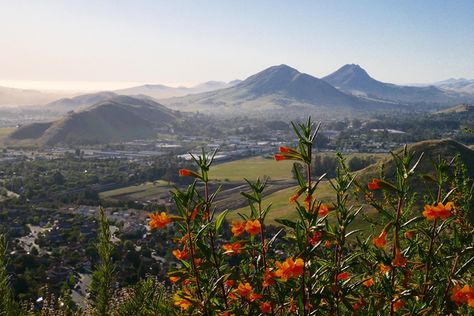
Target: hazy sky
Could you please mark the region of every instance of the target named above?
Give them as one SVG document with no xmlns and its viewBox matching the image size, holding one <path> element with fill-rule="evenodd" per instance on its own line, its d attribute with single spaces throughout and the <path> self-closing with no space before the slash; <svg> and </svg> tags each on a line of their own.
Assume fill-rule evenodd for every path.
<svg viewBox="0 0 474 316">
<path fill-rule="evenodd" d="M 101 81 L 105 85 L 114 82 L 141 82 L 188 85 L 209 80 L 229 81 L 238 78 L 242 79 L 269 66 L 283 63 L 320 78 L 347 63 L 358 63 L 378 80 L 399 83 L 432 82 L 453 77 L 474 78 L 474 1 L 419 1 L 362 1 L 276 1 L 226 0 L 206 1 L 197 0 L 183 1 L 131 0 L 89 1 L 83 0 L 37 1 L 0 0 L 0 82 L 37 81 Z"/>
</svg>

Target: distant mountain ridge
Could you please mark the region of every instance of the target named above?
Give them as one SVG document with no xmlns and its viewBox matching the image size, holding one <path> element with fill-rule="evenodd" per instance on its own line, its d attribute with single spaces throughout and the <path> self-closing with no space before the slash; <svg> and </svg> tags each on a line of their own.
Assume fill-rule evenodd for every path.
<svg viewBox="0 0 474 316">
<path fill-rule="evenodd" d="M 167 131 L 174 122 L 179 118 L 179 114 L 151 100 L 126 96 L 115 96 L 78 112 L 72 112 L 55 122 L 30 124 L 17 129 L 8 137 L 8 141 L 16 141 L 29 140 L 41 145 L 70 144 L 94 144 L 126 141 L 153 137 L 159 131 Z"/>
<path fill-rule="evenodd" d="M 474 94 L 474 79 L 457 78 L 450 78 L 450 79 L 434 83 L 433 85 L 443 89 L 464 93 Z"/>
<path fill-rule="evenodd" d="M 0 86 L 0 106 L 17 106 L 38 105 L 46 103 L 62 97 L 65 95 L 71 95 L 68 93 L 55 93 L 49 92 L 47 93 L 35 90 L 29 89 L 22 89 L 7 87 Z"/>
<path fill-rule="evenodd" d="M 362 68 L 358 65 L 354 64 L 348 64 L 343 66 L 334 72 L 322 78 L 325 81 L 337 88 L 348 93 L 378 99 L 386 100 L 408 104 L 447 105 L 462 102 L 466 102 L 473 98 L 467 98 L 452 92 L 442 90 L 434 86 L 419 87 L 411 86 L 404 86 L 381 82 L 373 78 Z"/>
<path fill-rule="evenodd" d="M 232 87 L 209 92 L 182 97 L 160 100 L 164 104 L 175 109 L 191 111 L 206 111 L 220 114 L 225 113 L 263 112 L 270 111 L 295 111 L 303 109 L 307 111 L 324 110 L 335 110 L 355 111 L 386 106 L 381 102 L 367 101 L 340 91 L 321 79 L 302 73 L 291 67 L 283 65 L 273 66 L 251 76 Z"/>
<path fill-rule="evenodd" d="M 146 95 L 158 99 L 183 96 L 191 94 L 201 93 L 215 90 L 227 88 L 239 83 L 241 80 L 234 80 L 228 83 L 219 81 L 210 81 L 202 83 L 192 87 L 170 87 L 165 85 L 159 84 L 148 84 L 140 86 L 117 90 L 114 91 L 115 93 L 123 95 Z"/>
<path fill-rule="evenodd" d="M 63 98 L 49 103 L 45 105 L 46 107 L 57 108 L 65 108 L 69 110 L 73 110 L 85 106 L 89 106 L 99 102 L 101 102 L 116 96 L 118 95 L 116 93 L 104 91 L 105 92 L 99 92 L 95 93 L 85 94 L 69 98 Z"/>
</svg>

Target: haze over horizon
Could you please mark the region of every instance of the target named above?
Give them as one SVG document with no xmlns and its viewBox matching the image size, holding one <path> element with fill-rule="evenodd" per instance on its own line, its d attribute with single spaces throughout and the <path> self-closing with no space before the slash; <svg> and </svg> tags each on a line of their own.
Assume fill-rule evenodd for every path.
<svg viewBox="0 0 474 316">
<path fill-rule="evenodd" d="M 2 51 L 0 85 L 24 88 L 54 90 L 107 90 L 124 88 L 145 83 L 175 86 L 190 86 L 211 80 L 228 81 L 245 78 L 270 66 L 285 64 L 316 77 L 324 77 L 348 62 L 358 64 L 379 80 L 395 83 L 430 83 L 454 77 L 474 78 L 474 43 L 471 39 L 474 22 L 471 17 L 474 7 L 473 1 L 458 1 L 454 4 L 443 1 L 399 1 L 395 3 L 372 1 L 355 2 L 343 1 L 337 3 L 306 1 L 291 4 L 282 2 L 266 1 L 253 2 L 191 1 L 168 2 L 164 1 L 128 1 L 98 3 L 94 1 L 66 2 L 49 0 L 40 2 L 1 1 L 0 27 L 5 30 L 0 47 Z"/>
</svg>

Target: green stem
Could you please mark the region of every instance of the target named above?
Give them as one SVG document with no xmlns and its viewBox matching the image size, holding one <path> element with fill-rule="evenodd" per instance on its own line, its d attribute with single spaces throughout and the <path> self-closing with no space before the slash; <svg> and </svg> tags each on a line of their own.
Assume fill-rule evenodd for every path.
<svg viewBox="0 0 474 316">
<path fill-rule="evenodd" d="M 218 279 L 222 278 L 221 277 L 220 267 L 216 252 L 214 240 L 215 238 L 213 230 L 209 230 L 209 237 L 211 246 L 211 250 L 215 268 L 216 270 Z M 210 220 L 209 200 L 209 192 L 208 183 L 206 180 L 205 185 L 205 213 L 208 214 L 209 221 Z M 228 308 L 228 304 L 227 297 L 223 281 L 221 279 L 219 282 L 226 309 Z"/>
</svg>

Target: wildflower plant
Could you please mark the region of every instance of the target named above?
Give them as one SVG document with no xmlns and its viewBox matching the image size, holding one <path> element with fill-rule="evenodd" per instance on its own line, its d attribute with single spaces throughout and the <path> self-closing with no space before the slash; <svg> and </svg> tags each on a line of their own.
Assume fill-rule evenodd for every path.
<svg viewBox="0 0 474 316">
<path fill-rule="evenodd" d="M 409 151 L 406 146 L 401 152 L 392 153 L 394 167 L 367 181 L 350 172 L 342 155 L 337 153 L 339 166 L 333 179 L 313 174 L 312 164 L 315 153 L 314 146 L 320 127 L 309 120 L 303 123 L 292 125 L 298 142 L 295 147 L 281 147 L 274 157 L 276 161 L 291 160 L 295 162 L 293 169 L 297 185 L 287 204 L 295 209 L 293 219 L 276 219 L 282 228 L 272 235 L 266 220 L 273 207 L 263 199 L 268 180 L 246 181 L 249 189 L 241 194 L 248 202 L 248 211 L 230 221 L 229 231 L 222 231 L 229 211 L 216 208 L 214 202 L 220 190 L 210 193 L 209 174 L 216 152 L 193 157 L 197 170 L 180 170 L 180 175 L 194 178 L 194 182 L 185 190 L 176 189 L 172 194 L 176 209 L 174 215 L 163 212 L 150 215 L 150 229 L 163 229 L 172 224 L 181 234 L 172 253 L 179 262 L 176 269 L 169 272 L 169 280 L 173 285 L 173 303 L 176 314 L 215 315 L 403 315 L 467 314 L 474 304 L 473 275 L 473 228 L 468 218 L 472 210 L 473 185 L 459 159 L 448 162 L 441 159 L 434 163 L 435 175 L 418 175 L 417 169 L 424 157 Z M 334 199 L 324 201 L 318 194 L 318 186 L 325 180 L 334 191 Z M 375 212 L 377 220 L 367 214 Z M 426 190 L 420 184 L 425 182 Z"/>
</svg>

